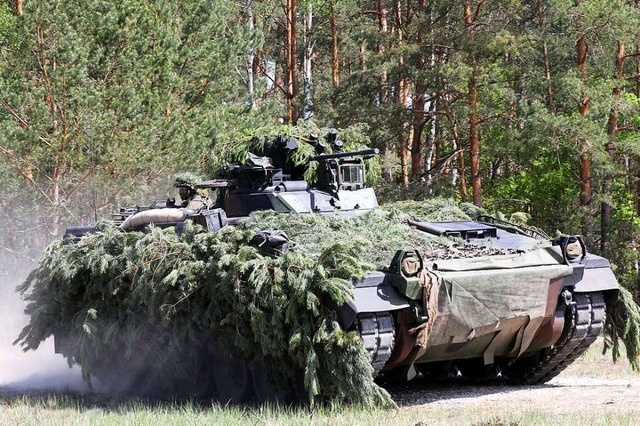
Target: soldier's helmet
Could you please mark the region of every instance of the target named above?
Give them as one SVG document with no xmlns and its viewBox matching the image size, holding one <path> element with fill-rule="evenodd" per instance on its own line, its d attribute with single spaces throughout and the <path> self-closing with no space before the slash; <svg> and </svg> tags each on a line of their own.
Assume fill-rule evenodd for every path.
<svg viewBox="0 0 640 426">
<path fill-rule="evenodd" d="M 189 172 L 180 173 L 175 176 L 173 186 L 177 188 L 180 187 L 187 187 L 193 190 L 197 189 L 196 188 L 196 184 L 200 181 L 200 178 L 194 174 Z"/>
</svg>

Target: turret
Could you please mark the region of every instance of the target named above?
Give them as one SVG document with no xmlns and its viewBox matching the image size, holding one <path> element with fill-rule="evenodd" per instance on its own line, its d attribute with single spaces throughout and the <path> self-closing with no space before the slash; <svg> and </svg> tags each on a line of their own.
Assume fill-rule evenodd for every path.
<svg viewBox="0 0 640 426">
<path fill-rule="evenodd" d="M 222 198 L 222 207 L 229 217 L 243 217 L 256 210 L 274 210 L 279 212 L 318 213 L 340 212 L 350 214 L 354 214 L 377 207 L 377 202 L 372 189 L 366 187 L 366 173 L 365 160 L 378 154 L 378 150 L 374 148 L 342 152 L 343 144 L 335 129 L 331 129 L 325 141 L 320 141 L 317 135 L 311 135 L 309 139 L 315 150 L 315 155 L 309 157 L 306 164 L 297 165 L 292 160 L 292 154 L 300 148 L 300 142 L 292 137 L 284 135 L 265 145 L 261 156 L 248 153 L 244 165 L 232 165 L 230 169 L 232 180 L 216 180 L 205 182 L 198 187 L 220 188 L 222 181 L 227 188 Z M 304 177 L 307 168 L 312 161 L 318 162 L 315 179 L 307 182 Z M 327 153 L 329 145 L 333 152 Z"/>
</svg>

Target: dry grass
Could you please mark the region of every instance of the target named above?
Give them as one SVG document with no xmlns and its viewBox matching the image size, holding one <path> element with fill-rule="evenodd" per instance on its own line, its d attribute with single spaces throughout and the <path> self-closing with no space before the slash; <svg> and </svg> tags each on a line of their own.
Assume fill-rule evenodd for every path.
<svg viewBox="0 0 640 426">
<path fill-rule="evenodd" d="M 622 358 L 615 363 L 612 361 L 611 352 L 609 351 L 605 354 L 603 354 L 604 343 L 602 339 L 598 339 L 581 357 L 578 361 L 568 367 L 562 374 L 562 376 L 569 377 L 583 377 L 603 379 L 620 379 L 633 377 L 640 378 L 640 374 L 633 371 L 629 363 L 626 358 Z"/>
</svg>

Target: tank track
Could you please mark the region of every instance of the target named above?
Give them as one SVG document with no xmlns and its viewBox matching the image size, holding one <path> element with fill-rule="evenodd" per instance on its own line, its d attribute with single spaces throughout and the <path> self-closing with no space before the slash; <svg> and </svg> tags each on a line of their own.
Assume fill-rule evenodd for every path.
<svg viewBox="0 0 640 426">
<path fill-rule="evenodd" d="M 356 328 L 359 335 L 363 341 L 366 349 L 370 356 L 371 362 L 375 372 L 374 377 L 382 369 L 391 356 L 395 342 L 395 331 L 393 318 L 390 312 L 380 312 L 376 313 L 363 313 L 358 315 L 356 319 Z"/>
<path fill-rule="evenodd" d="M 572 363 L 596 340 L 603 328 L 606 317 L 606 305 L 603 294 L 599 292 L 593 293 L 573 293 L 573 300 L 565 314 L 565 328 L 558 342 L 549 349 L 541 351 L 539 359 L 519 375 L 510 378 L 512 382 L 527 384 L 539 384 L 544 383 L 556 376 Z"/>
</svg>

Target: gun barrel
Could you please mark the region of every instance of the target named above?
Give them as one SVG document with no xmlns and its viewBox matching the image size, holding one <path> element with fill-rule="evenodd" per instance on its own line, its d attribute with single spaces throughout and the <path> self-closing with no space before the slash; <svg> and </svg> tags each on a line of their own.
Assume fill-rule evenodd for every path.
<svg viewBox="0 0 640 426">
<path fill-rule="evenodd" d="M 365 156 L 370 157 L 379 154 L 379 149 L 375 148 L 369 148 L 361 150 L 323 154 L 320 154 L 310 158 L 310 161 L 317 161 L 321 160 L 342 158 L 346 157 L 361 156 Z"/>
</svg>

